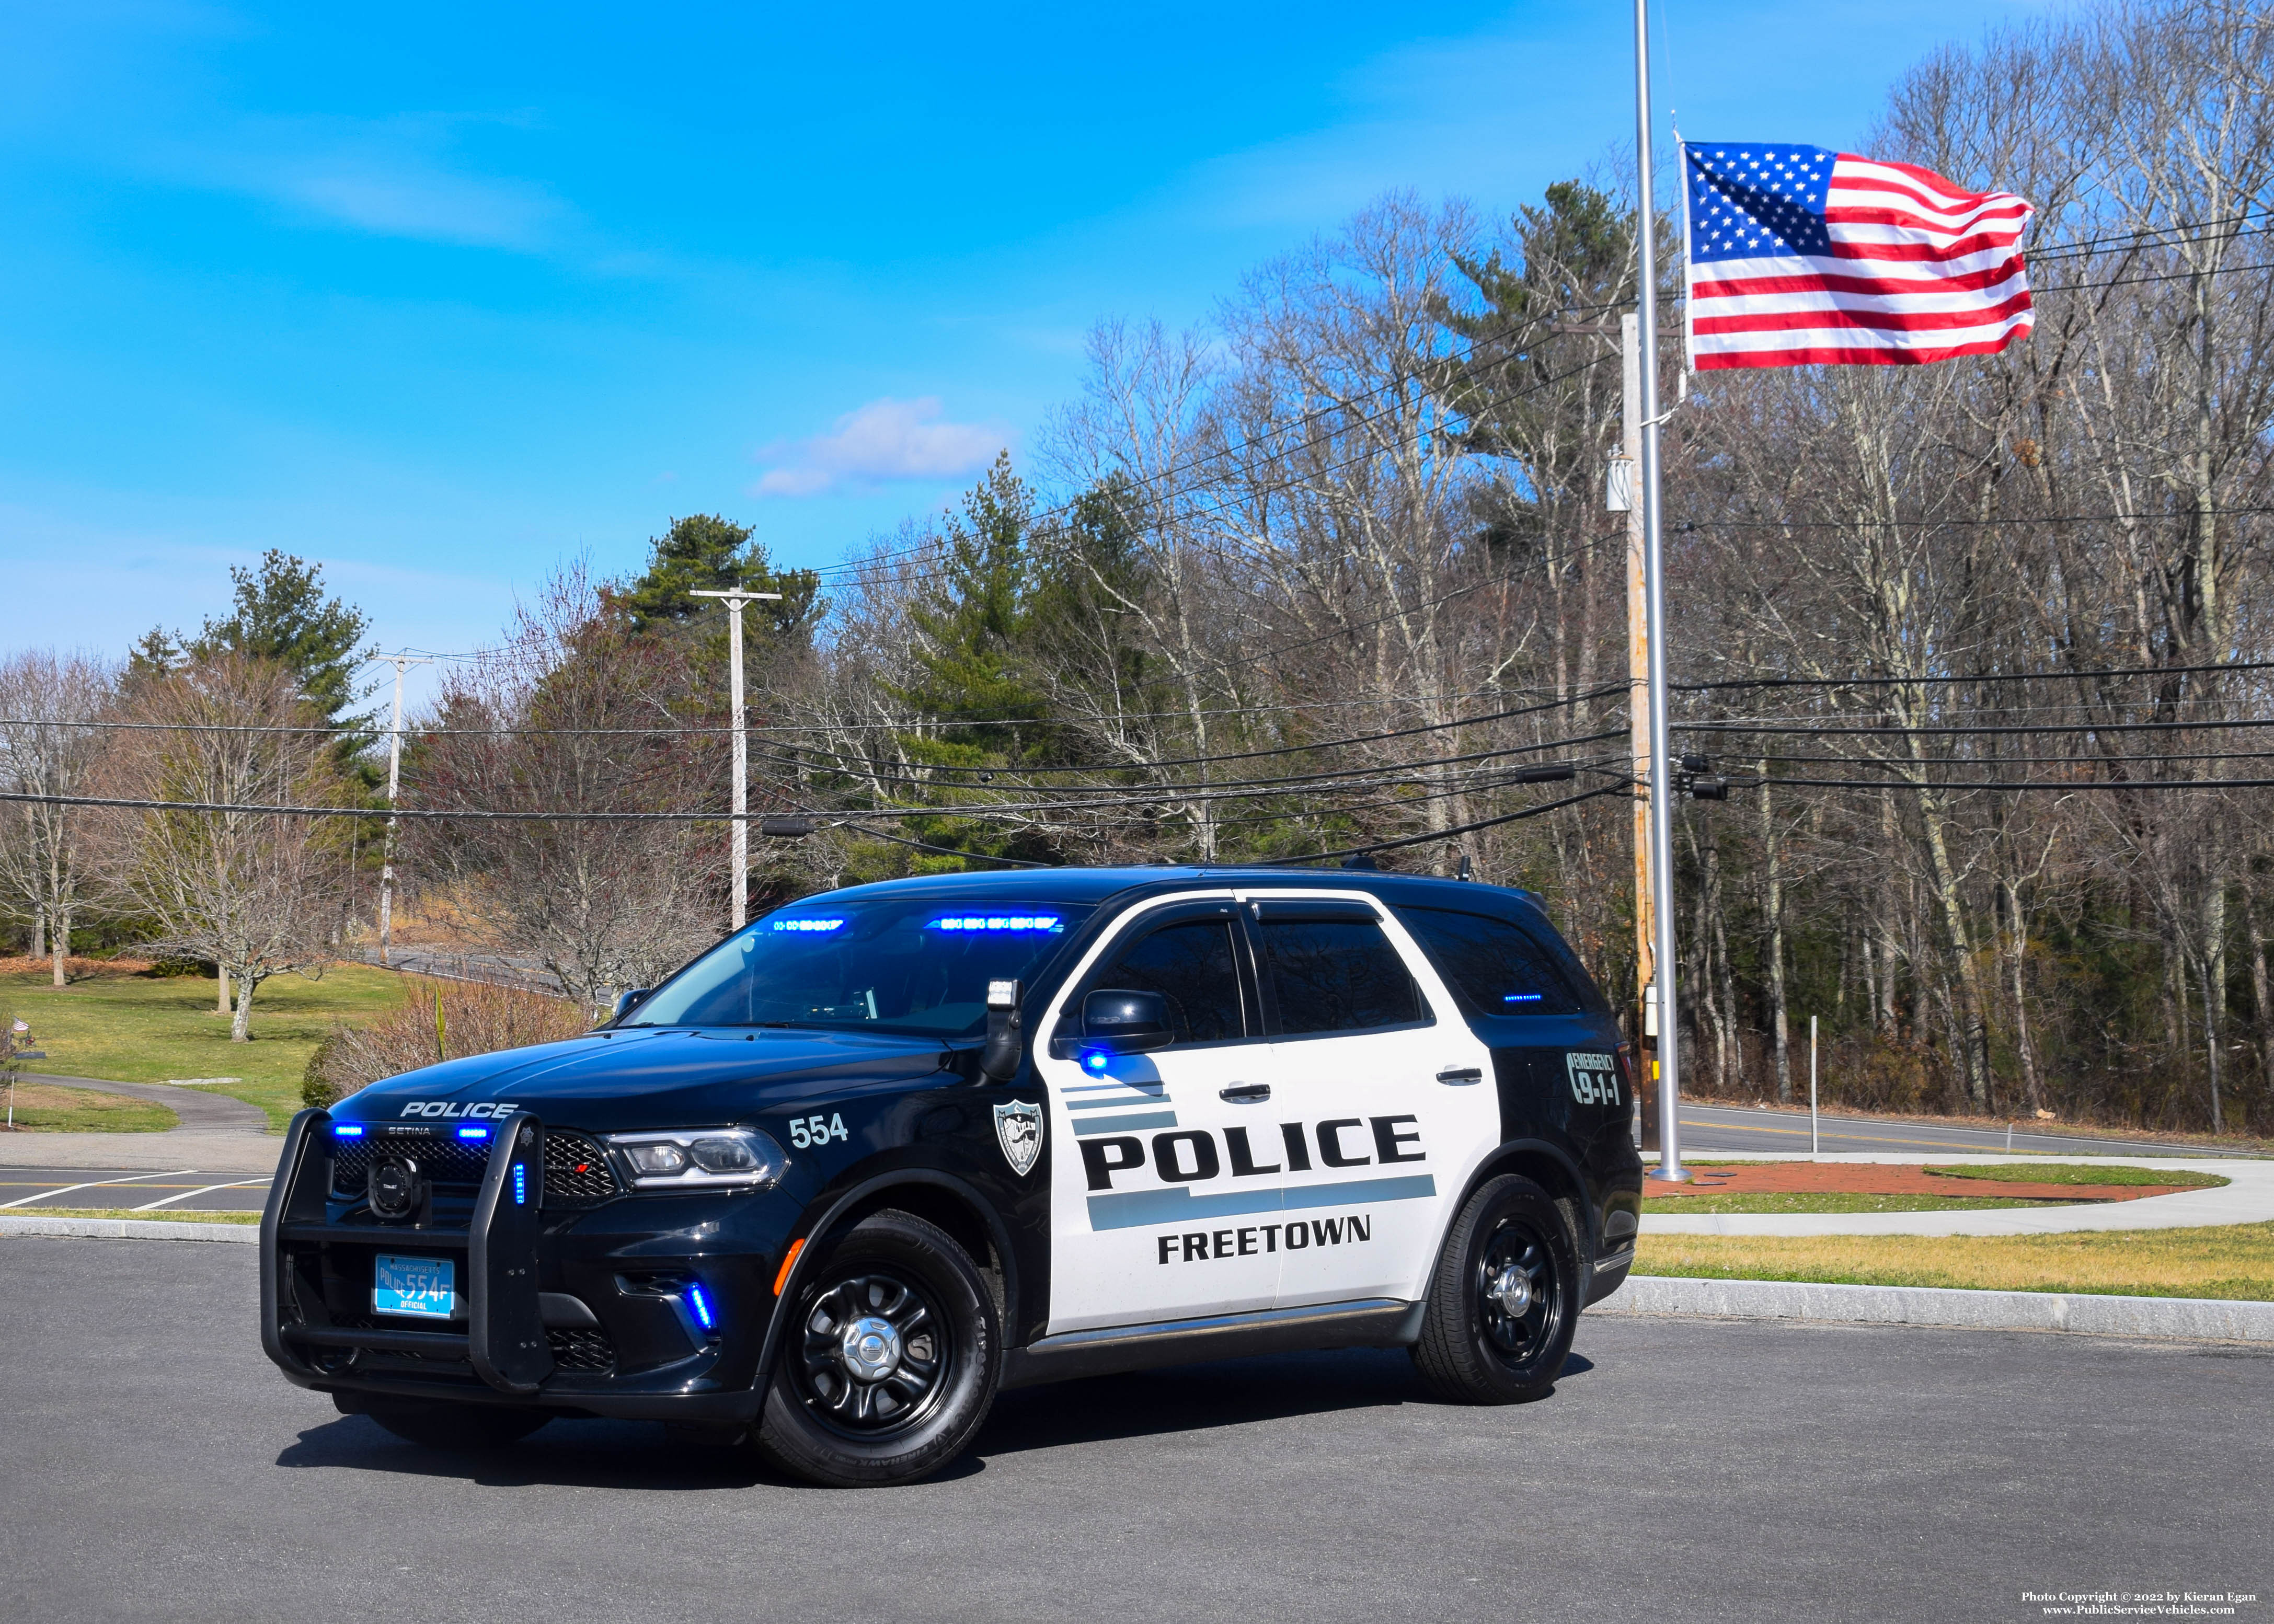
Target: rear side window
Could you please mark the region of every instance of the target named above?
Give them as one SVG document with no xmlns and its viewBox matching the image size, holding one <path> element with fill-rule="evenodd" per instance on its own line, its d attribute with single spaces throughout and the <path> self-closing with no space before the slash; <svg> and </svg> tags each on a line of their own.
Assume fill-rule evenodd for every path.
<svg viewBox="0 0 2274 1624">
<path fill-rule="evenodd" d="M 1486 1015 L 1571 1014 L 1585 1012 L 1585 1004 L 1548 954 L 1524 929 L 1503 919 L 1433 908 L 1408 907 L 1397 910 L 1398 917 L 1419 941 L 1442 975 L 1476 1013 Z"/>
<path fill-rule="evenodd" d="M 1276 996 L 1281 1032 L 1288 1035 L 1355 1031 L 1413 1023 L 1425 1018 L 1419 992 L 1400 956 L 1374 921 L 1356 919 L 1272 920 L 1267 917 L 1258 926 L 1266 966 Z"/>
<path fill-rule="evenodd" d="M 1239 976 L 1229 921 L 1193 920 L 1156 929 L 1131 944 L 1094 979 L 1097 988 L 1156 992 L 1163 996 L 1178 1044 L 1212 1042 L 1240 1039 L 1244 1034 Z"/>
</svg>

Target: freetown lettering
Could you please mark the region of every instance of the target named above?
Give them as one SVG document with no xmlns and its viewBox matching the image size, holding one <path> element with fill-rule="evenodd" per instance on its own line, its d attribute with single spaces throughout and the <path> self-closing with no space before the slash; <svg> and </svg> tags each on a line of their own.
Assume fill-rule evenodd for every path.
<svg viewBox="0 0 2274 1624">
<path fill-rule="evenodd" d="M 1157 1262 L 1162 1265 L 1249 1256 L 1259 1252 L 1295 1252 L 1313 1247 L 1361 1243 L 1371 1240 L 1371 1214 L 1354 1214 L 1340 1217 L 1157 1236 Z"/>
</svg>

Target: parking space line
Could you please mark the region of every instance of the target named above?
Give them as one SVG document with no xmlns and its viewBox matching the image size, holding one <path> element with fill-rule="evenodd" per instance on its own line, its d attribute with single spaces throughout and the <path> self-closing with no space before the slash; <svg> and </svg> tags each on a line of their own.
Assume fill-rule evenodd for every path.
<svg viewBox="0 0 2274 1624">
<path fill-rule="evenodd" d="M 194 1196 L 216 1191 L 241 1188 L 257 1184 L 265 1184 L 269 1182 L 266 1177 L 239 1180 L 233 1183 L 212 1184 L 200 1188 L 188 1190 L 132 1209 L 137 1212 L 147 1212 L 160 1209 L 174 1202 L 187 1199 Z"/>
<path fill-rule="evenodd" d="M 180 1177 L 194 1173 L 196 1169 L 189 1169 L 94 1181 L 41 1191 L 35 1194 L 0 1204 L 0 1211 L 80 1190 L 138 1183 L 147 1179 Z"/>
</svg>

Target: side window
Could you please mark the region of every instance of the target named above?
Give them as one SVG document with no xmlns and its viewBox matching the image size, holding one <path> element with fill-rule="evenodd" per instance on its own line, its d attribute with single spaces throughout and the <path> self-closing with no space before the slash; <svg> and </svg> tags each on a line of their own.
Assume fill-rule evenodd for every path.
<svg viewBox="0 0 2274 1624">
<path fill-rule="evenodd" d="M 1178 1043 L 1201 1043 L 1239 1039 L 1246 1035 L 1242 1015 L 1240 987 L 1229 921 L 1190 920 L 1155 929 L 1125 949 L 1091 980 L 1096 987 L 1158 992 L 1163 996 Z"/>
<path fill-rule="evenodd" d="M 1434 908 L 1398 908 L 1398 917 L 1418 939 L 1444 977 L 1476 1013 L 1486 1015 L 1570 1014 L 1583 1012 L 1585 1004 L 1546 951 L 1519 926 L 1501 919 Z"/>
<path fill-rule="evenodd" d="M 1266 917 L 1257 927 L 1277 1005 L 1281 1032 L 1289 1035 L 1363 1030 L 1416 1022 L 1425 1016 L 1419 992 L 1400 956 L 1376 923 L 1367 920 L 1275 920 Z"/>
</svg>

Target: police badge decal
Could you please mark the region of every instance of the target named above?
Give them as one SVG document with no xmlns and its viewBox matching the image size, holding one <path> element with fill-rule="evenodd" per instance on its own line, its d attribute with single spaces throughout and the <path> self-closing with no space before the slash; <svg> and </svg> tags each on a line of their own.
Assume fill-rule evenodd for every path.
<svg viewBox="0 0 2274 1624">
<path fill-rule="evenodd" d="M 1022 1177 L 1029 1173 L 1040 1157 L 1044 1124 L 1041 1105 L 1016 1100 L 993 1106 L 994 1120 L 1000 1147 L 1013 1171 Z"/>
</svg>

